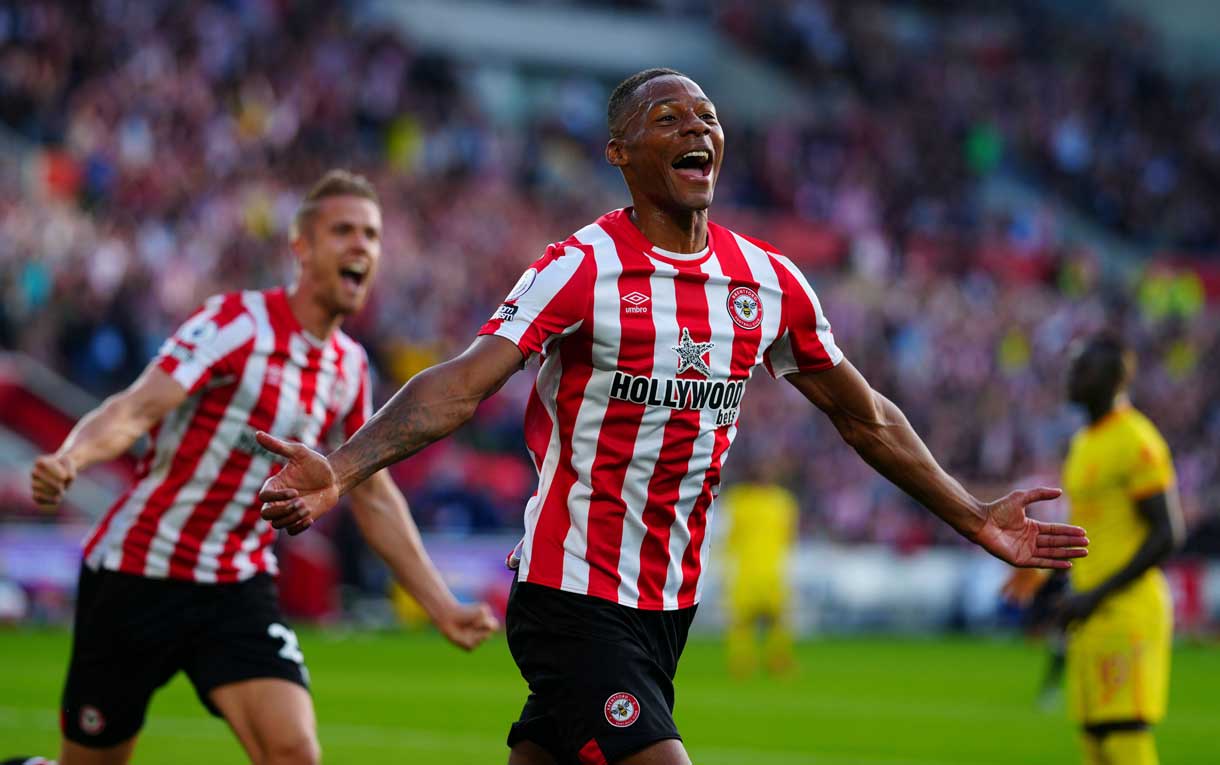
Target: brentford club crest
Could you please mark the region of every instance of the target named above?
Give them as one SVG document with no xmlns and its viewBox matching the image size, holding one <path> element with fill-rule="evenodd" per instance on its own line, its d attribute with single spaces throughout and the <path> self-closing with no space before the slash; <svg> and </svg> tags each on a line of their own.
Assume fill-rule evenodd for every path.
<svg viewBox="0 0 1220 765">
<path fill-rule="evenodd" d="M 730 292 L 727 302 L 728 311 L 735 324 L 744 329 L 749 330 L 757 329 L 761 325 L 763 309 L 758 293 L 749 287 L 738 287 Z"/>
<path fill-rule="evenodd" d="M 95 736 L 101 733 L 105 727 L 105 720 L 103 714 L 94 706 L 90 705 L 86 705 L 80 708 L 79 719 L 79 725 L 82 731 L 89 735 Z"/>
<path fill-rule="evenodd" d="M 626 692 L 618 692 L 609 697 L 605 704 L 605 716 L 608 723 L 615 727 L 624 728 L 634 724 L 640 716 L 640 706 L 636 696 Z"/>
</svg>

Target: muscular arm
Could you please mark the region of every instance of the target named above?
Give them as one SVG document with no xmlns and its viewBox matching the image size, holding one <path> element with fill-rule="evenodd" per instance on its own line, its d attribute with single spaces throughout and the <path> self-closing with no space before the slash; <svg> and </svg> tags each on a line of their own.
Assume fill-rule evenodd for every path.
<svg viewBox="0 0 1220 765">
<path fill-rule="evenodd" d="M 984 525 L 986 514 L 985 504 L 974 497 L 939 465 L 899 408 L 881 394 L 875 391 L 849 361 L 845 360 L 833 369 L 817 373 L 796 373 L 785 378 L 829 417 L 842 438 L 874 469 L 969 539 L 973 539 Z"/>
<path fill-rule="evenodd" d="M 402 460 L 452 432 L 472 418 L 479 404 L 498 390 L 523 364 L 521 353 L 512 342 L 495 336 L 479 337 L 464 353 L 453 359 L 420 372 L 405 385 L 350 439 L 328 457 L 341 493 L 345 493 L 380 469 Z"/>
<path fill-rule="evenodd" d="M 970 540 L 1010 564 L 1026 567 L 1069 568 L 1068 558 L 1083 557 L 1088 541 L 1082 528 L 1067 525 L 1043 523 L 1026 518 L 1025 507 L 1031 503 L 1056 498 L 1060 492 L 1054 488 L 1017 491 L 989 504 L 974 497 L 939 465 L 898 407 L 873 389 L 849 361 L 844 360 L 832 369 L 815 373 L 795 373 L 785 378 L 829 417 L 841 436 L 868 464 Z"/>
<path fill-rule="evenodd" d="M 125 452 L 156 423 L 187 399 L 187 391 L 169 375 L 152 365 L 128 388 L 108 398 L 97 408 L 85 415 L 72 430 L 56 453 L 70 458 L 79 469 L 118 457 Z"/>
<path fill-rule="evenodd" d="M 385 471 L 380 471 L 351 490 L 350 495 L 354 517 L 365 539 L 377 555 L 386 562 L 398 583 L 419 602 L 427 613 L 434 618 L 457 603 L 425 550 L 420 534 L 407 506 L 406 500 Z"/>
<path fill-rule="evenodd" d="M 387 473 L 379 471 L 351 490 L 350 495 L 355 520 L 369 545 L 386 563 L 398 583 L 419 602 L 431 619 L 449 640 L 463 649 L 471 650 L 499 626 L 485 604 L 461 605 L 443 580 L 425 549 L 419 532 L 403 496 Z"/>
<path fill-rule="evenodd" d="M 53 507 L 59 502 L 78 471 L 91 465 L 118 457 L 128 449 L 157 422 L 185 401 L 188 392 L 170 376 L 155 366 L 150 366 L 133 384 L 123 391 L 110 397 L 80 420 L 54 454 L 41 456 L 36 460 L 32 474 L 32 485 L 35 501 L 45 507 Z"/>
<path fill-rule="evenodd" d="M 317 517 L 329 510 L 342 496 L 382 468 L 406 458 L 457 429 L 472 417 L 479 403 L 499 389 L 510 376 L 522 366 L 522 355 L 513 342 L 494 336 L 482 336 L 458 357 L 418 373 L 342 446 L 326 458 L 300 444 L 282 441 L 262 432 L 256 435 L 261 445 L 289 461 L 285 468 L 266 482 L 259 497 L 265 503 L 261 515 L 276 528 L 284 528 L 294 535 L 307 529 Z"/>
</svg>

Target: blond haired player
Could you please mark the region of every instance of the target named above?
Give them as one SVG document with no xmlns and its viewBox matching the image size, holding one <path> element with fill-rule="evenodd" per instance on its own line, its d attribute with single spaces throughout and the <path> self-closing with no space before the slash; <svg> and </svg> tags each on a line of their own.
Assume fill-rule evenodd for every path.
<svg viewBox="0 0 1220 765">
<path fill-rule="evenodd" d="M 1181 540 L 1183 526 L 1169 449 L 1154 425 L 1131 405 L 1125 392 L 1133 370 L 1132 356 L 1115 337 L 1099 336 L 1091 338 L 1072 358 L 1067 391 L 1072 402 L 1086 408 L 1089 423 L 1074 436 L 1064 468 L 1064 485 L 1071 507 L 1070 523 L 1087 525 L 1092 543 L 1090 557 L 1079 560 L 1070 572 L 1072 592 L 1060 606 L 1059 618 L 1068 625 L 1067 672 L 1069 713 L 1081 727 L 1085 762 L 1089 765 L 1154 765 L 1158 761 L 1151 729 L 1164 715 L 1167 701 L 1173 612 L 1166 582 L 1158 566 Z"/>
<path fill-rule="evenodd" d="M 275 584 L 274 529 L 259 517 L 256 491 L 280 466 L 254 439 L 256 430 L 270 431 L 315 445 L 339 443 L 354 434 L 372 413 L 368 364 L 364 350 L 338 327 L 366 302 L 381 255 L 381 208 L 375 190 L 362 176 L 332 170 L 314 185 L 297 214 L 291 246 L 300 272 L 290 287 L 216 295 L 181 326 L 137 381 L 82 418 L 55 453 L 38 457 L 31 476 L 33 498 L 43 507 L 57 506 L 80 469 L 120 456 L 146 432 L 152 445 L 139 464 L 135 483 L 99 520 L 85 543 L 77 600 L 72 651 L 61 705 L 62 765 L 120 765 L 130 760 L 152 694 L 180 670 L 188 675 L 202 704 L 229 724 L 255 765 L 310 764 L 320 757 L 304 655 L 280 613 Z M 386 472 L 373 472 L 351 492 L 353 512 L 365 538 L 452 643 L 469 651 L 498 626 L 486 605 L 461 605 L 447 588 L 425 550 L 403 497 Z"/>
</svg>

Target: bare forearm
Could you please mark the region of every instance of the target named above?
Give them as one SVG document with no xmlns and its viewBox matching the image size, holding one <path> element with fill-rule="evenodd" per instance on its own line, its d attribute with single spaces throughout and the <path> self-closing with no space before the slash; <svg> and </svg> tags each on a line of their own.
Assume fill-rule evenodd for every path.
<svg viewBox="0 0 1220 765">
<path fill-rule="evenodd" d="M 140 414 L 124 394 L 118 394 L 107 399 L 102 405 L 90 412 L 76 424 L 57 451 L 58 456 L 67 456 L 79 470 L 94 464 L 116 458 L 126 452 L 153 424 Z"/>
<path fill-rule="evenodd" d="M 379 491 L 353 495 L 354 515 L 363 535 L 372 549 L 389 567 L 396 581 L 417 600 L 429 615 L 434 616 L 457 603 L 425 549 L 419 531 L 400 493 L 395 488 L 389 491 Z"/>
<path fill-rule="evenodd" d="M 341 493 L 345 493 L 381 469 L 413 454 L 455 430 L 471 418 L 484 395 L 480 392 L 472 392 L 466 380 L 454 372 L 451 362 L 421 372 L 405 385 L 346 443 L 328 457 L 337 478 Z"/>
<path fill-rule="evenodd" d="M 899 408 L 883 396 L 874 392 L 876 403 L 873 416 L 867 419 L 857 419 L 845 414 L 835 422 L 844 437 L 870 466 L 966 537 L 972 539 L 985 522 L 985 510 L 982 504 L 940 466 Z"/>
</svg>

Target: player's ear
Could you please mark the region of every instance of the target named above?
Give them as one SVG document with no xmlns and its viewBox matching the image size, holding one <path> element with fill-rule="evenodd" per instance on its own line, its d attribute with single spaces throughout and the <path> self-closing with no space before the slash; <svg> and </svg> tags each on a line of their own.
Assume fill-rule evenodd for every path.
<svg viewBox="0 0 1220 765">
<path fill-rule="evenodd" d="M 309 239 L 300 229 L 294 227 L 290 240 L 290 247 L 293 257 L 293 272 L 298 279 L 310 255 L 311 249 Z"/>
<path fill-rule="evenodd" d="M 605 149 L 605 157 L 609 164 L 616 167 L 622 167 L 629 163 L 625 143 L 620 137 L 612 137 L 608 142 Z"/>
</svg>

